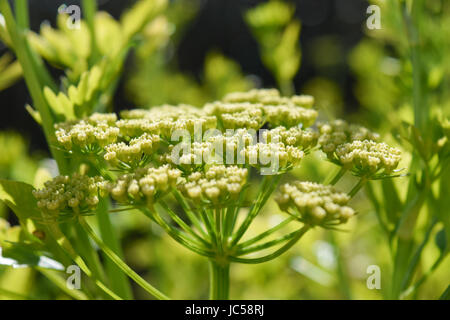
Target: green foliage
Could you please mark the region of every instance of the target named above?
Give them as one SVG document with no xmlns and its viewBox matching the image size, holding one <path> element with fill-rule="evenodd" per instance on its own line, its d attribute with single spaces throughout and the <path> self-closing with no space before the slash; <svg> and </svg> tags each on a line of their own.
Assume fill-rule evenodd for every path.
<svg viewBox="0 0 450 320">
<path fill-rule="evenodd" d="M 197 106 L 203 106 L 206 102 L 220 99 L 228 93 L 246 91 L 253 87 L 253 83 L 243 75 L 240 66 L 219 52 L 211 51 L 206 55 L 203 72 L 198 82 L 193 76 L 179 71 L 177 67 L 176 58 L 172 53 L 173 48 L 177 46 L 184 27 L 195 17 L 198 6 L 197 1 L 178 0 L 168 7 L 164 15 L 158 18 L 143 31 L 142 41 L 137 49 L 133 69 L 126 84 L 126 91 L 131 100 L 138 106 L 149 107 L 165 104 L 177 105 L 182 103 Z"/>
<path fill-rule="evenodd" d="M 299 21 L 294 18 L 295 7 L 288 3 L 278 0 L 272 0 L 259 5 L 248 11 L 245 16 L 247 22 L 260 45 L 261 57 L 265 65 L 275 78 L 280 89 L 285 95 L 291 95 L 294 90 L 292 82 L 300 67 L 301 53 L 299 46 L 299 40 L 301 25 Z"/>
<path fill-rule="evenodd" d="M 22 68 L 18 62 L 13 60 L 10 54 L 5 54 L 0 57 L 0 91 L 4 90 L 13 85 L 17 81 L 21 78 L 22 74 Z"/>
<path fill-rule="evenodd" d="M 56 179 L 26 156 L 26 146 L 20 137 L 10 133 L 0 134 L 0 175 L 4 178 L 33 182 L 38 191 L 29 184 L 0 179 L 0 200 L 17 215 L 21 226 L 11 227 L 0 217 L 0 260 L 28 266 L 17 271 L 0 265 L 0 298 L 53 298 L 96 299 L 169 298 L 149 282 L 176 298 L 207 298 L 206 259 L 210 261 L 210 298 L 268 298 L 318 298 L 448 298 L 443 268 L 450 250 L 450 200 L 446 195 L 450 179 L 449 87 L 449 6 L 444 0 L 375 2 L 382 7 L 383 30 L 370 31 L 348 58 L 357 79 L 356 94 L 365 111 L 361 116 L 382 134 L 375 134 L 368 129 L 339 120 L 315 123 L 318 114 L 312 96 L 295 96 L 292 82 L 300 67 L 301 53 L 299 48 L 300 22 L 294 17 L 295 7 L 287 2 L 271 0 L 249 10 L 244 16 L 260 46 L 262 61 L 274 77 L 284 96 L 276 90 L 250 90 L 254 84 L 243 75 L 239 65 L 216 51 L 208 53 L 200 80 L 178 71 L 172 52 L 182 36 L 183 28 L 195 16 L 199 3 L 190 1 L 140 0 L 117 21 L 105 12 L 97 12 L 95 2 L 83 0 L 84 18 L 79 29 L 68 29 L 65 14 L 58 17 L 57 29 L 44 24 L 39 34 L 29 31 L 26 1 L 17 0 L 14 13 L 6 0 L 0 0 L 0 8 L 6 24 L 0 24 L 0 38 L 16 53 L 17 63 L 8 56 L 0 57 L 0 90 L 12 84 L 22 72 L 37 110 L 26 108 L 43 129 L 60 174 Z M 123 73 L 124 60 L 133 47 L 133 72 L 125 75 L 127 91 L 133 102 L 146 108 L 126 111 L 119 116 L 106 114 Z M 309 84 L 331 115 L 342 98 L 335 84 L 319 77 Z M 365 285 L 365 266 L 373 260 L 392 273 L 390 280 L 383 276 L 382 292 L 369 292 Z M 59 269 L 76 263 L 84 273 L 83 291 L 67 290 L 63 275 L 44 267 Z M 219 145 L 238 153 L 249 163 L 223 164 L 223 153 L 210 158 L 212 163 L 186 161 L 206 156 Z M 181 144 L 191 148 L 178 163 L 169 156 L 177 146 L 169 137 L 178 129 L 187 129 L 187 136 L 197 139 Z M 237 129 L 233 135 L 196 137 L 196 121 L 204 130 L 213 129 L 223 134 L 228 129 Z M 44 61 L 65 72 L 59 85 L 51 78 Z M 280 167 L 273 168 L 263 161 L 251 162 L 252 157 L 277 156 Z M 255 143 L 251 130 L 269 129 L 262 135 L 268 143 Z M 337 233 L 319 228 L 338 230 L 345 224 L 350 233 Z M 277 197 L 271 198 L 282 178 L 283 183 Z M 324 64 L 330 63 L 323 54 L 316 56 Z M 382 136 L 397 148 L 379 141 Z M 440 292 L 428 292 L 436 283 Z M 243 150 L 237 148 L 239 141 L 245 141 Z M 306 183 L 305 179 L 330 183 Z M 365 187 L 366 198 L 357 193 Z M 268 168 L 272 175 L 260 176 Z"/>
<path fill-rule="evenodd" d="M 446 1 L 416 1 L 373 2 L 381 7 L 383 29 L 368 32 L 369 37 L 361 42 L 350 56 L 350 64 L 358 78 L 356 94 L 361 104 L 366 110 L 366 118 L 383 132 L 390 131 L 401 147 L 408 151 L 411 155 L 409 170 L 410 179 L 404 179 L 394 182 L 385 181 L 368 189 L 368 195 L 373 204 L 381 225 L 386 233 L 394 260 L 391 291 L 387 296 L 393 298 L 404 298 L 417 297 L 419 288 L 436 270 L 448 255 L 448 249 L 444 244 L 448 241 L 450 217 L 445 209 L 447 200 L 444 194 L 448 184 L 448 165 L 449 147 L 443 124 L 450 110 L 448 85 L 450 78 L 449 60 L 446 52 L 449 47 L 450 6 Z M 420 272 L 420 262 L 429 246 L 439 225 L 439 229 L 437 246 L 440 252 L 431 267 L 426 271 Z M 389 118 L 384 114 L 389 111 Z"/>
</svg>

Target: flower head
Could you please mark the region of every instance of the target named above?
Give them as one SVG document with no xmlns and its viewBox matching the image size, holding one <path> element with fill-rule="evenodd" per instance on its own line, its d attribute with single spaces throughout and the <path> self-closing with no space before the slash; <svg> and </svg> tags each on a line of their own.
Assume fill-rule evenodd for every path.
<svg viewBox="0 0 450 320">
<path fill-rule="evenodd" d="M 309 150 L 313 148 L 317 145 L 318 137 L 318 133 L 315 131 L 307 129 L 305 130 L 298 127 L 294 127 L 287 129 L 284 127 L 277 127 L 277 128 L 263 132 L 264 139 L 268 142 L 281 142 L 287 146 L 290 146 L 302 149 L 303 150 Z"/>
<path fill-rule="evenodd" d="M 285 211 L 296 217 L 301 221 L 310 225 L 319 225 L 325 227 L 330 227 L 347 222 L 347 220 L 355 214 L 355 211 L 346 205 L 351 198 L 346 194 L 337 191 L 332 187 L 310 182 L 305 182 L 295 181 L 297 182 L 288 183 L 281 186 L 279 194 L 275 198 L 281 210 Z"/>
<path fill-rule="evenodd" d="M 154 168 L 149 166 L 144 168 L 137 168 L 134 173 L 124 174 L 119 177 L 116 182 L 110 182 L 108 185 L 108 189 L 113 199 L 121 203 L 126 204 L 130 203 L 137 204 L 143 201 L 147 204 L 152 204 L 157 196 L 163 192 L 176 185 L 177 181 L 181 174 L 181 171 L 173 168 L 168 165 L 165 165 L 158 168 Z"/>
<path fill-rule="evenodd" d="M 104 156 L 104 159 L 114 166 L 132 169 L 146 164 L 152 154 L 157 148 L 161 138 L 157 135 L 152 135 L 145 133 L 139 137 L 131 139 L 129 143 L 127 144 L 123 142 L 116 143 L 106 146 L 106 152 Z"/>
<path fill-rule="evenodd" d="M 151 108 L 150 110 L 139 109 L 121 112 L 122 120 L 118 121 L 117 126 L 121 129 L 121 133 L 126 136 L 135 137 L 144 133 L 157 134 L 170 139 L 175 130 L 186 130 L 193 135 L 196 127 L 200 128 L 204 131 L 216 128 L 217 120 L 215 116 L 209 115 L 203 110 L 192 106 L 184 105 L 177 106 L 163 105 L 165 106 Z"/>
<path fill-rule="evenodd" d="M 235 166 L 213 165 L 208 167 L 203 171 L 195 172 L 187 176 L 178 187 L 185 196 L 196 203 L 209 203 L 213 205 L 236 199 L 243 188 L 246 182 L 248 171 L 246 169 Z"/>
<path fill-rule="evenodd" d="M 314 103 L 313 97 L 305 96 L 281 97 L 279 91 L 274 89 L 269 90 L 265 89 L 259 90 L 254 89 L 248 92 L 236 93 L 229 94 L 221 101 L 206 105 L 205 108 L 208 113 L 216 115 L 218 119 L 223 125 L 225 129 L 245 128 L 248 129 L 260 129 L 266 122 L 272 127 L 282 126 L 289 127 L 301 126 L 305 128 L 311 126 L 315 121 L 318 115 L 316 110 L 311 109 Z"/>
<path fill-rule="evenodd" d="M 291 146 L 287 146 L 280 142 L 278 143 L 259 143 L 245 147 L 240 153 L 245 157 L 245 162 L 252 166 L 265 171 L 270 170 L 271 175 L 281 171 L 289 169 L 294 166 L 298 165 L 305 155 L 301 149 Z"/>
<path fill-rule="evenodd" d="M 308 108 L 312 108 L 315 102 L 313 97 L 308 95 L 295 95 L 291 97 L 281 97 L 280 92 L 276 89 L 254 89 L 247 92 L 243 92 L 231 93 L 224 97 L 223 101 L 229 103 L 244 103 L 246 102 L 255 104 L 257 103 L 265 105 L 269 105 L 275 106 L 284 105 L 288 106 Z"/>
<path fill-rule="evenodd" d="M 354 173 L 359 176 L 364 176 L 372 178 L 376 178 L 376 174 L 383 176 L 391 174 L 397 167 L 401 159 L 401 152 L 399 149 L 391 147 L 384 143 L 378 143 L 370 140 L 358 141 L 358 140 L 351 143 L 346 143 L 339 146 L 336 150 L 336 161 L 341 165 L 348 168 L 353 168 Z"/>
<path fill-rule="evenodd" d="M 371 140 L 376 141 L 379 139 L 379 135 L 370 131 L 366 128 L 358 125 L 349 124 L 343 120 L 333 120 L 335 121 L 324 123 L 325 122 L 318 123 L 318 126 L 320 134 L 319 143 L 323 152 L 327 154 L 330 159 L 333 159 L 333 155 L 339 145 L 346 143 L 351 142 L 358 140 Z"/>
<path fill-rule="evenodd" d="M 76 149 L 86 153 L 93 152 L 97 152 L 102 148 L 117 141 L 119 134 L 119 129 L 115 126 L 116 116 L 115 114 L 94 114 L 90 117 L 82 120 L 65 122 L 55 125 L 56 131 L 55 133 L 58 141 L 66 150 L 70 151 Z"/>
<path fill-rule="evenodd" d="M 247 102 L 232 103 L 214 102 L 205 106 L 205 110 L 210 114 L 216 116 L 219 121 L 223 125 L 224 129 L 236 129 L 240 128 L 251 129 L 258 129 L 262 127 L 264 123 L 263 112 L 263 104 L 255 104 Z"/>
<path fill-rule="evenodd" d="M 45 188 L 33 191 L 34 197 L 38 200 L 37 204 L 40 209 L 52 213 L 58 213 L 66 211 L 84 213 L 89 212 L 95 209 L 99 201 L 99 197 L 106 196 L 106 181 L 100 177 L 90 177 L 76 173 L 72 176 L 59 176 L 45 183 Z"/>
</svg>

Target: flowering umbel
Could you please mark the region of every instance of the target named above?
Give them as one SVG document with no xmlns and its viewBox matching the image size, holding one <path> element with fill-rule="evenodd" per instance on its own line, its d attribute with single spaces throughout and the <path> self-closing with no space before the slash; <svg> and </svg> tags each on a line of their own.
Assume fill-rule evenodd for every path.
<svg viewBox="0 0 450 320">
<path fill-rule="evenodd" d="M 301 182 L 297 181 L 282 185 L 278 194 L 275 199 L 282 210 L 292 215 L 301 221 L 309 225 L 313 226 L 317 225 L 325 227 L 332 227 L 346 222 L 356 213 L 353 209 L 347 206 L 350 198 L 346 193 L 339 192 L 332 187 L 310 182 Z"/>
<path fill-rule="evenodd" d="M 74 213 L 88 213 L 96 209 L 99 202 L 99 197 L 106 197 L 107 183 L 102 177 L 90 177 L 76 173 L 70 177 L 68 176 L 58 176 L 51 180 L 45 183 L 45 188 L 40 190 L 35 190 L 33 193 L 34 197 L 38 200 L 37 205 L 42 210 L 56 215 L 62 212 Z"/>
<path fill-rule="evenodd" d="M 114 114 L 95 114 L 77 121 L 70 121 L 58 124 L 56 134 L 59 145 L 83 164 L 84 172 L 103 177 L 91 177 L 79 174 L 58 177 L 46 183 L 45 188 L 34 192 L 40 209 L 57 217 L 67 214 L 71 216 L 94 212 L 101 197 L 111 196 L 116 212 L 136 209 L 163 228 L 173 239 L 190 250 L 211 260 L 212 264 L 247 263 L 259 263 L 276 258 L 296 243 L 307 231 L 316 226 L 331 229 L 348 221 L 356 212 L 347 203 L 368 179 L 389 175 L 396 169 L 400 160 L 400 151 L 377 141 L 378 135 L 360 126 L 350 125 L 343 121 L 318 124 L 318 130 L 312 126 L 319 114 L 313 109 L 314 99 L 309 96 L 282 97 L 277 90 L 253 90 L 249 92 L 229 94 L 223 100 L 207 104 L 202 109 L 187 105 L 173 106 L 166 105 L 145 110 L 140 109 L 123 111 L 119 120 Z M 337 191 L 334 187 L 310 182 L 295 181 L 283 184 L 275 198 L 280 209 L 292 216 L 277 226 L 249 239 L 241 239 L 269 199 L 283 175 L 301 164 L 303 159 L 318 148 L 325 152 L 329 160 L 343 168 L 342 172 L 349 170 L 363 178 L 349 194 Z M 264 241 L 286 226 L 299 223 L 304 225 L 278 239 Z M 247 257 L 248 254 L 257 252 L 261 255 L 267 249 L 275 249 L 271 254 L 259 257 Z"/>
</svg>

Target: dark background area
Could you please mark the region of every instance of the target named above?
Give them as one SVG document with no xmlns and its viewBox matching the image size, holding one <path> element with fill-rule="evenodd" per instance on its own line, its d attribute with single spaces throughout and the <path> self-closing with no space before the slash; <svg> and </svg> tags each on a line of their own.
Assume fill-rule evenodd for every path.
<svg viewBox="0 0 450 320">
<path fill-rule="evenodd" d="M 301 44 L 303 57 L 300 71 L 295 78 L 295 86 L 298 92 L 308 79 L 318 76 L 326 77 L 339 84 L 344 96 L 346 112 L 355 111 L 357 104 L 352 92 L 353 78 L 347 66 L 347 54 L 359 41 L 363 35 L 363 24 L 366 17 L 367 0 L 294 0 L 297 9 L 296 16 L 302 21 Z M 263 66 L 259 57 L 258 45 L 251 35 L 242 17 L 245 10 L 261 2 L 257 0 L 203 0 L 197 16 L 189 25 L 179 46 L 176 50 L 177 63 L 181 70 L 198 78 L 202 72 L 206 53 L 212 49 L 218 49 L 225 55 L 239 63 L 244 73 L 254 75 L 261 79 L 261 87 L 274 87 L 275 81 Z M 30 144 L 31 150 L 46 150 L 47 146 L 41 130 L 24 108 L 26 103 L 32 103 L 23 80 L 0 94 L 1 115 L 0 122 L 0 130 L 12 130 L 22 133 Z M 38 31 L 41 23 L 47 19 L 53 24 L 60 4 L 81 4 L 79 1 L 35 0 L 30 0 L 30 13 L 33 30 Z M 118 18 L 123 10 L 131 5 L 133 1 L 115 0 L 98 0 L 99 9 L 106 11 Z M 118 90 L 114 103 L 117 110 L 134 106 L 124 97 L 122 85 Z M 337 47 L 335 51 L 327 52 L 326 47 L 322 50 L 317 46 L 318 40 L 324 37 L 332 38 Z M 321 60 L 328 57 L 335 62 L 327 65 L 317 65 L 318 55 Z M 7 49 L 0 43 L 0 55 Z M 62 74 L 54 69 L 53 75 L 57 77 Z"/>
</svg>

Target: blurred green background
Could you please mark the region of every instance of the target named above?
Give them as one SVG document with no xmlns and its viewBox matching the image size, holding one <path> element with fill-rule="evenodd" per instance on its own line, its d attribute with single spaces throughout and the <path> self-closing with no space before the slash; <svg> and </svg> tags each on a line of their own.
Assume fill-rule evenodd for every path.
<svg viewBox="0 0 450 320">
<path fill-rule="evenodd" d="M 369 30 L 366 26 L 368 1 L 355 0 L 265 1 L 197 0 L 173 0 L 167 10 L 146 28 L 142 38 L 127 61 L 113 105 L 116 111 L 131 108 L 184 103 L 200 106 L 207 102 L 222 98 L 226 93 L 260 87 L 277 87 L 285 94 L 301 93 L 314 95 L 321 120 L 340 118 L 359 123 L 379 132 L 385 141 L 401 148 L 394 131 L 405 121 L 413 121 L 411 98 L 414 92 L 407 40 L 401 15 L 390 1 L 371 1 L 381 7 L 381 30 Z M 280 259 L 259 265 L 233 265 L 231 272 L 231 298 L 238 299 L 381 299 L 388 297 L 392 272 L 392 259 L 389 244 L 372 205 L 363 192 L 352 201 L 360 214 L 340 232 L 321 230 L 312 231 L 297 245 Z M 116 212 L 112 220 L 120 232 L 126 260 L 135 270 L 173 298 L 206 299 L 208 295 L 207 265 L 204 260 L 185 250 L 172 240 L 160 229 L 137 214 L 122 215 Z M 13 55 L 0 45 L 0 102 L 3 112 L 0 121 L 0 177 L 33 183 L 54 172 L 55 164 L 49 159 L 43 135 L 23 106 L 30 101 Z M 448 1 L 430 0 L 425 2 L 420 26 L 427 49 L 422 56 L 427 72 L 427 89 L 429 102 L 442 117 L 448 117 L 450 112 L 450 5 Z M 0 266 L 0 288 L 22 294 L 27 297 L 53 298 L 68 298 L 55 285 L 31 269 L 12 269 Z M 450 283 L 450 262 L 447 258 L 425 282 L 412 299 L 437 299 Z M 54 21 L 61 1 L 30 1 L 34 29 L 38 32 L 40 23 L 45 20 Z M 336 168 L 326 161 L 318 168 L 311 156 L 294 175 L 303 180 L 322 181 Z M 417 277 L 429 270 L 440 253 L 437 228 L 429 235 L 431 239 L 423 250 Z M 248 236 L 277 223 L 279 210 L 274 202 L 270 201 Z M 369 265 L 378 265 L 381 271 L 381 290 L 369 290 L 366 284 Z M 133 1 L 99 1 L 99 8 L 116 16 Z M 427 212 L 418 220 L 418 242 L 424 234 L 429 217 Z M 13 215 L 0 202 L 0 215 L 13 225 L 17 223 Z M 409 179 L 405 177 L 394 181 L 399 190 L 406 188 Z M 341 181 L 343 188 L 348 188 L 356 181 L 350 177 Z M 147 294 L 135 286 L 136 298 L 148 298 Z M 381 193 L 379 183 L 372 183 L 374 192 Z M 402 167 L 407 167 L 410 160 L 406 152 Z M 0 298 L 8 298 L 0 289 Z M 53 69 L 55 77 L 61 71 Z M 78 4 L 76 0 L 65 4 Z"/>
</svg>

